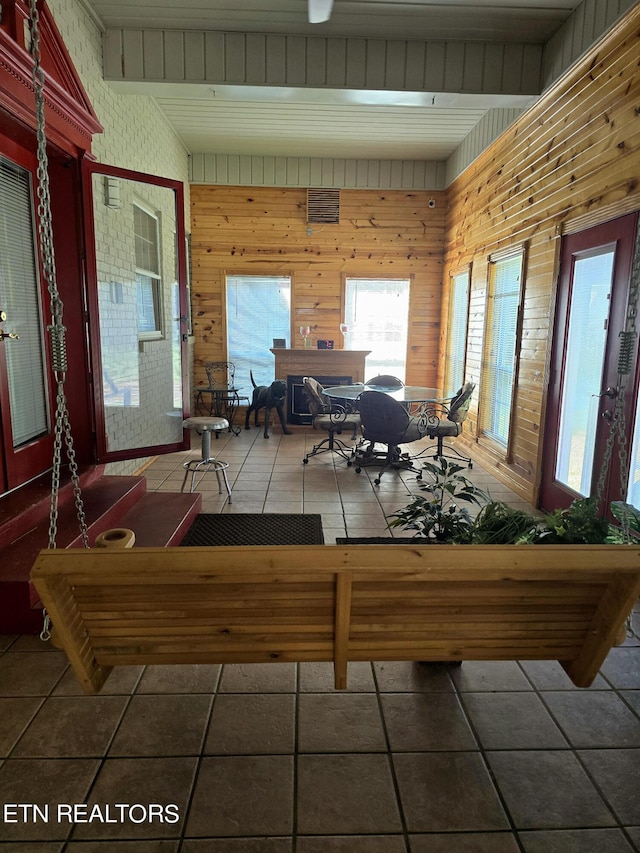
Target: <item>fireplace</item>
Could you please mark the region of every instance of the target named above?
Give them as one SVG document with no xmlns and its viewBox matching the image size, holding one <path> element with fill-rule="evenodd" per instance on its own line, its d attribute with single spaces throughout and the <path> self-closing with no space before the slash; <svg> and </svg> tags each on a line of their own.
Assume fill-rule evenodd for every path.
<svg viewBox="0 0 640 853">
<path fill-rule="evenodd" d="M 370 351 L 350 350 L 330 350 L 307 348 L 294 349 L 272 348 L 275 361 L 275 378 L 284 380 L 287 384 L 287 423 L 304 425 L 312 423 L 306 399 L 302 391 L 302 379 L 306 376 L 313 376 L 325 387 L 336 385 L 364 382 L 365 360 Z"/>
<path fill-rule="evenodd" d="M 311 424 L 312 420 L 308 405 L 307 399 L 304 393 L 303 376 L 299 375 L 287 375 L 287 422 L 293 424 Z M 352 385 L 352 377 L 348 375 L 323 375 L 314 377 L 324 388 L 338 385 Z"/>
</svg>

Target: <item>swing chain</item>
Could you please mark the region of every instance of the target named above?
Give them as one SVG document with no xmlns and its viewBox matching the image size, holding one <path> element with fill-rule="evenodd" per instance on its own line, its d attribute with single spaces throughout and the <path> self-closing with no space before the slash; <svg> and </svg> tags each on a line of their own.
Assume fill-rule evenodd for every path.
<svg viewBox="0 0 640 853">
<path fill-rule="evenodd" d="M 625 398 L 627 378 L 631 371 L 633 363 L 637 337 L 636 323 L 640 293 L 640 222 L 636 238 L 636 248 L 633 261 L 624 330 L 619 335 L 620 342 L 618 359 L 616 384 L 618 391 L 610 424 L 610 428 L 595 496 L 597 505 L 600 505 L 608 474 L 614 446 L 617 438 L 620 475 L 620 500 L 625 501 L 627 496 L 629 472 L 628 468 L 628 447 L 625 416 Z M 629 514 L 624 512 L 621 523 L 624 542 L 628 544 L 631 540 L 629 526 Z"/>
<path fill-rule="evenodd" d="M 51 639 L 51 619 L 45 608 L 43 608 L 43 627 L 41 632 L 39 636 L 40 640 L 45 641 L 45 642 Z"/>
<path fill-rule="evenodd" d="M 33 60 L 33 76 L 37 138 L 37 195 L 38 233 L 40 242 L 43 273 L 50 297 L 50 307 L 52 322 L 47 328 L 50 335 L 52 366 L 57 385 L 49 533 L 49 548 L 56 548 L 60 478 L 63 439 L 66 446 L 70 473 L 83 546 L 89 548 L 87 523 L 80 489 L 78 467 L 70 428 L 68 408 L 64 388 L 67 366 L 65 334 L 66 330 L 63 324 L 63 304 L 57 287 L 52 224 L 50 188 L 45 128 L 45 101 L 44 97 L 45 75 L 41 64 L 39 14 L 36 0 L 30 0 L 30 25 L 31 39 L 30 50 Z M 46 613 L 43 634 L 47 632 Z"/>
</svg>

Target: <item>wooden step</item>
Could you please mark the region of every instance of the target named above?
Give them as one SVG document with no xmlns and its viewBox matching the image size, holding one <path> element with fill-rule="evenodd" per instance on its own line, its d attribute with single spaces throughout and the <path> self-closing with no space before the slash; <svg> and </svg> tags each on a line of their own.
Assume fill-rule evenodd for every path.
<svg viewBox="0 0 640 853">
<path fill-rule="evenodd" d="M 0 548 L 12 542 L 30 530 L 49 515 L 52 481 L 51 471 L 27 484 L 0 497 Z M 79 472 L 80 487 L 83 491 L 104 474 L 104 465 L 83 467 Z M 72 496 L 73 487 L 67 471 L 63 470 L 61 477 L 59 500 L 60 504 L 66 503 Z"/>
<path fill-rule="evenodd" d="M 105 530 L 115 527 L 126 527 L 133 529 L 140 544 L 150 546 L 178 545 L 202 506 L 200 494 L 147 493 L 145 477 L 101 476 L 83 489 L 82 494 L 90 547 L 94 545 L 96 537 Z M 43 515 L 40 508 L 36 510 L 37 501 L 27 501 L 25 511 L 30 521 L 30 526 L 18 515 L 14 526 L 15 534 L 10 542 L 0 549 L 0 633 L 39 633 L 42 618 L 38 595 L 30 582 L 30 570 L 39 551 L 48 547 L 48 497 L 46 498 L 47 514 Z M 82 541 L 73 494 L 65 492 L 60 502 L 56 543 L 58 549 L 82 547 Z M 12 527 L 5 515 L 5 527 Z"/>
<path fill-rule="evenodd" d="M 184 493 L 151 492 L 144 495 L 118 522 L 118 526 L 133 530 L 136 537 L 135 545 L 142 547 L 163 547 L 179 545 L 201 509 L 201 495 L 197 493 Z"/>
</svg>

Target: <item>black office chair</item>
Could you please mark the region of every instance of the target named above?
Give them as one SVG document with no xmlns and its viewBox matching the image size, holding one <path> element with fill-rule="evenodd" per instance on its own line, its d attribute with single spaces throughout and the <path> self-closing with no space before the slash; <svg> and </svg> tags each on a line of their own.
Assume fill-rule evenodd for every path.
<svg viewBox="0 0 640 853">
<path fill-rule="evenodd" d="M 360 417 L 358 413 L 351 413 L 324 394 L 323 386 L 313 377 L 303 377 L 303 392 L 308 402 L 309 409 L 312 415 L 312 425 L 314 429 L 320 429 L 325 431 L 329 434 L 311 450 L 303 459 L 303 463 L 307 464 L 310 457 L 329 451 L 336 452 L 347 461 L 348 466 L 352 466 L 355 448 L 336 437 L 346 430 L 352 430 L 352 440 L 356 441 L 358 431 L 360 427 Z"/>
<path fill-rule="evenodd" d="M 378 485 L 383 473 L 389 467 L 399 468 L 412 471 L 417 474 L 417 479 L 422 479 L 422 470 L 415 467 L 409 454 L 401 452 L 400 444 L 412 443 L 426 435 L 424 418 L 420 416 L 410 416 L 404 405 L 381 391 L 365 391 L 360 395 L 358 404 L 360 415 L 362 437 L 370 443 L 370 448 L 364 452 L 355 471 L 360 472 L 362 466 L 369 464 L 382 464 L 382 469 L 374 481 Z M 373 446 L 377 443 L 386 445 L 385 454 L 376 454 Z"/>
<path fill-rule="evenodd" d="M 443 408 L 436 418 L 432 412 L 426 426 L 426 434 L 432 439 L 436 439 L 436 447 L 435 452 L 431 452 L 433 446 L 426 448 L 421 455 L 431 454 L 435 458 L 442 457 L 467 463 L 469 470 L 473 467 L 471 458 L 464 456 L 454 448 L 447 445 L 445 451 L 444 438 L 460 436 L 463 429 L 463 424 L 467 417 L 473 392 L 475 388 L 475 383 L 467 381 L 454 396 L 448 406 Z"/>
</svg>

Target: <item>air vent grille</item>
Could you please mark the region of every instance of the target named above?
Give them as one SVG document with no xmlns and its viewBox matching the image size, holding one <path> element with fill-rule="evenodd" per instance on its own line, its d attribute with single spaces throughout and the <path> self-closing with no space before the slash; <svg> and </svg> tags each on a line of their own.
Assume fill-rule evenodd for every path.
<svg viewBox="0 0 640 853">
<path fill-rule="evenodd" d="M 340 190 L 336 189 L 307 189 L 307 223 L 339 223 L 340 219 Z"/>
</svg>

